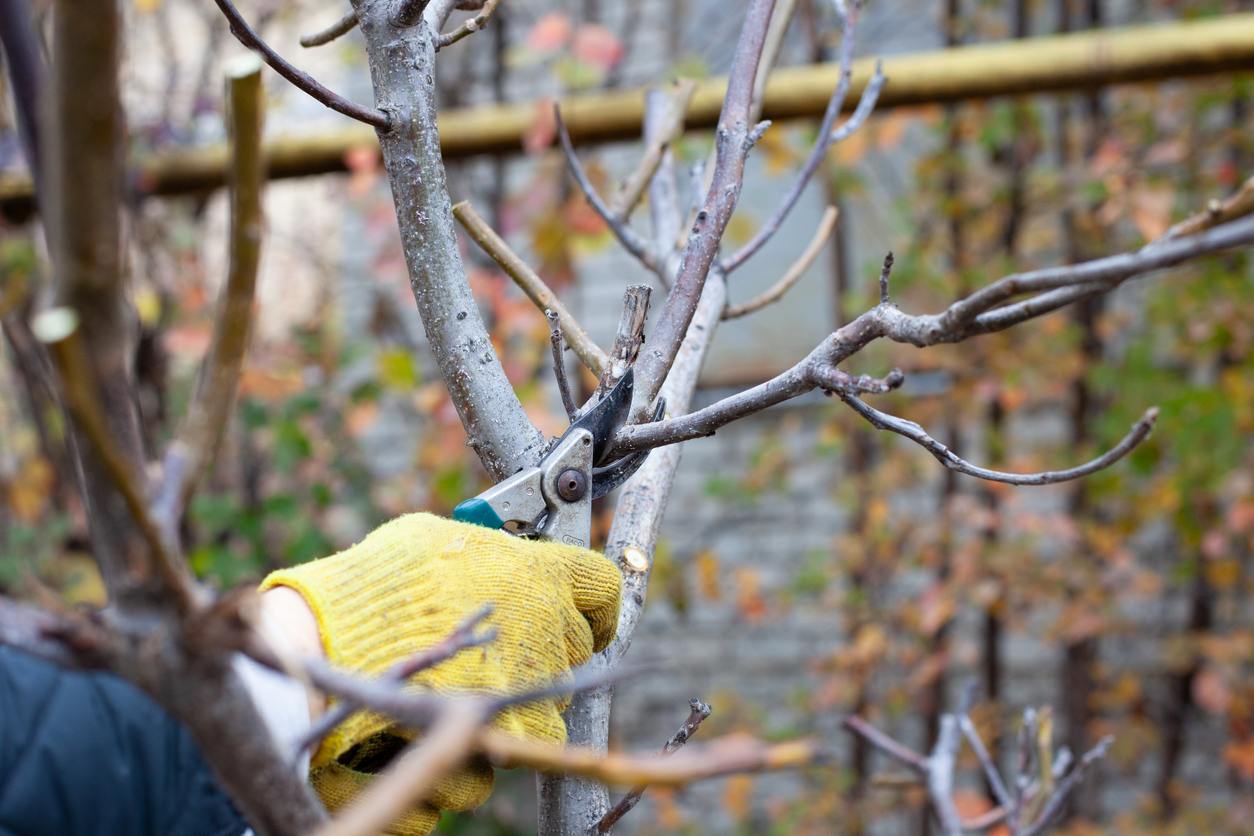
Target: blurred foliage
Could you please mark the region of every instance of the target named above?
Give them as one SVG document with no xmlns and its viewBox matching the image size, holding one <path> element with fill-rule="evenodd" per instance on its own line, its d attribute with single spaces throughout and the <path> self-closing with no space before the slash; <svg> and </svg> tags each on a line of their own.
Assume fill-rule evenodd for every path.
<svg viewBox="0 0 1254 836">
<path fill-rule="evenodd" d="M 1013 471 L 1068 467 L 1106 450 L 1150 404 L 1162 408 L 1155 435 L 1124 462 L 1077 485 L 1021 490 L 949 477 L 918 447 L 874 432 L 836 401 L 757 433 L 737 467 L 706 475 L 704 497 L 729 515 L 763 512 L 794 500 L 793 469 L 803 457 L 824 462 L 849 525 L 825 548 L 805 552 L 788 573 L 732 564 L 709 547 L 687 553 L 659 544 L 648 602 L 688 620 L 701 608 L 723 608 L 748 630 L 779 630 L 793 612 L 819 612 L 834 642 L 809 660 L 809 688 L 784 697 L 789 720 L 737 692 L 707 695 L 716 708 L 701 736 L 741 731 L 784 737 L 830 728 L 830 718 L 854 710 L 923 751 L 938 686 L 976 672 L 1001 695 L 977 707 L 976 720 L 1005 750 L 1024 691 L 1066 695 L 1057 666 L 1031 672 L 1009 649 L 1051 660 L 1088 641 L 1099 647 L 1084 720 L 1090 739 L 1110 731 L 1118 739 L 1102 781 L 1135 791 L 1136 802 L 1098 822 L 1071 821 L 1074 834 L 1248 833 L 1254 810 L 1254 632 L 1249 604 L 1254 543 L 1254 287 L 1248 255 L 1216 257 L 1130 285 L 1105 304 L 1090 330 L 1069 311 L 959 345 L 926 350 L 877 344 L 848 364 L 852 373 L 905 369 L 908 386 L 875 404 L 918 423 L 977 463 Z M 183 526 L 184 549 L 196 572 L 223 587 L 252 583 L 272 568 L 311 560 L 345 547 L 391 516 L 420 509 L 444 513 L 487 483 L 419 332 L 386 181 L 374 148 L 349 153 L 350 174 L 327 189 L 355 224 L 344 263 L 322 265 L 318 240 L 283 276 L 282 304 L 262 309 L 231 426 Z M 1249 123 L 1251 80 L 1240 77 L 1106 90 L 1096 119 L 1085 95 L 887 111 L 830 153 L 826 186 L 842 202 L 864 201 L 875 172 L 923 145 L 910 190 L 886 219 L 897 260 L 892 295 L 908 311 L 931 311 L 1008 272 L 1122 251 L 1140 245 L 1254 173 Z M 0 591 L 23 596 L 34 578 L 76 603 L 102 604 L 103 588 L 89 558 L 86 519 L 66 467 L 61 418 L 27 389 L 10 342 L 0 373 Z M 221 259 L 208 251 L 216 216 L 200 200 L 146 202 L 134 217 L 135 304 L 149 358 L 137 367 L 150 449 L 159 449 L 176 430 L 209 338 Z M 757 777 L 741 776 L 719 784 L 721 804 L 740 834 L 919 831 L 924 792 L 876 763 L 859 773 L 852 742 L 841 737 L 842 766 L 797 775 L 792 794 L 770 794 Z M 527 181 L 496 205 L 496 223 L 557 291 L 570 287 L 580 260 L 614 243 L 552 155 L 534 158 Z M 533 420 L 551 436 L 566 425 L 550 381 L 547 324 L 501 273 L 471 246 L 464 249 L 471 283 L 499 356 Z M 560 92 L 615 84 L 630 39 L 564 7 L 525 18 L 506 57 L 510 72 L 535 71 Z M 505 789 L 478 813 L 443 817 L 439 831 L 452 834 L 534 833 L 529 777 L 502 772 Z M 33 229 L 0 230 L 0 319 L 24 316 L 42 276 Z M 217 118 L 200 88 L 186 103 L 134 125 L 135 147 L 203 138 Z M 708 833 L 677 791 L 652 791 L 633 819 L 638 833 Z M 788 178 L 808 150 L 814 130 L 768 131 L 759 147 L 768 175 Z M 1005 4 L 980 3 L 961 24 L 971 41 L 1005 36 Z M 844 310 L 856 312 L 877 302 L 878 259 L 854 266 Z M 1173 732 L 1210 756 L 1187 770 L 1167 752 Z M 707 156 L 709 137 L 689 134 L 674 147 L 685 165 Z M 604 194 L 612 193 L 613 173 L 588 153 L 588 172 Z M 706 56 L 668 56 L 685 75 L 711 72 Z M 966 816 L 989 809 L 983 790 L 967 789 L 959 800 Z M 991 624 L 1003 631 L 995 677 L 987 653 Z M 1171 3 L 1172 16 L 1212 13 L 1217 5 Z M 529 148 L 552 141 L 552 125 L 538 119 Z M 753 235 L 752 222 L 738 218 L 728 242 Z M 145 0 L 139 14 L 160 16 L 162 0 Z M 610 515 L 599 511 L 594 536 L 604 539 Z M 1060 138 L 1059 106 L 1071 115 Z M 1091 406 L 1077 414 L 1078 391 Z"/>
</svg>

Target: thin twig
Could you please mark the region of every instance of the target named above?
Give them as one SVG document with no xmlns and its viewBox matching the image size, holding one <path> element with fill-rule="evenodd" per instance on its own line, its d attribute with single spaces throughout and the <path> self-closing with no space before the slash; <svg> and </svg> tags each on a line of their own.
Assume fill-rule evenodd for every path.
<svg viewBox="0 0 1254 836">
<path fill-rule="evenodd" d="M 879 279 L 880 304 L 889 304 L 890 298 L 890 286 L 889 282 L 892 267 L 894 263 L 894 257 L 891 251 L 885 257 Z"/>
<path fill-rule="evenodd" d="M 1130 432 L 1114 447 L 1103 455 L 1087 463 L 1063 471 L 1049 471 L 1032 474 L 1013 474 L 978 467 L 960 458 L 944 445 L 930 436 L 916 423 L 892 416 L 870 407 L 854 396 L 839 392 L 841 399 L 878 429 L 891 431 L 904 436 L 921 445 L 946 467 L 954 471 L 986 480 L 1021 486 L 1034 485 L 1046 485 L 1081 478 L 1109 467 L 1134 449 L 1150 435 L 1158 415 L 1158 407 L 1152 407 L 1134 424 Z"/>
<path fill-rule="evenodd" d="M 953 796 L 957 754 L 962 739 L 956 717 L 951 714 L 943 714 L 940 720 L 940 729 L 932 752 L 928 760 L 928 792 L 931 800 L 947 836 L 962 836 L 962 823 Z"/>
<path fill-rule="evenodd" d="M 549 325 L 555 376 L 564 408 L 570 421 L 574 422 L 579 414 L 579 410 L 574 401 L 566 371 L 562 348 L 562 335 L 559 315 L 554 311 L 546 309 L 545 314 Z"/>
<path fill-rule="evenodd" d="M 1019 834 L 1023 810 L 1029 798 L 1036 731 L 1036 711 L 1030 707 L 1024 710 L 1022 723 L 1017 738 L 1014 790 L 1014 798 L 1006 818 L 1008 830 L 1013 834 Z"/>
<path fill-rule="evenodd" d="M 59 374 L 63 404 L 99 458 L 114 487 L 122 497 L 133 520 L 151 553 L 151 563 L 164 581 L 183 614 L 195 609 L 197 599 L 191 581 L 181 564 L 176 564 L 158 528 L 152 519 L 140 484 L 141 476 L 132 469 L 131 462 L 119 447 L 107 421 L 90 376 L 91 365 L 81 336 L 77 315 L 70 308 L 54 308 L 41 313 L 32 324 L 32 332 L 46 345 Z"/>
<path fill-rule="evenodd" d="M 682 134 L 685 114 L 697 86 L 695 79 L 678 79 L 669 91 L 667 112 L 656 132 L 648 141 L 636 169 L 626 179 L 619 194 L 608 209 L 614 216 L 626 220 L 640 200 L 663 159 L 664 154 L 677 137 Z"/>
<path fill-rule="evenodd" d="M 687 334 L 718 253 L 718 249 L 741 194 L 751 129 L 750 111 L 754 78 L 763 49 L 766 30 L 774 5 L 774 0 L 750 0 L 738 42 L 715 136 L 716 161 L 709 191 L 692 227 L 677 269 L 674 285 L 658 318 L 650 338 L 650 348 L 637 363 L 631 420 L 642 422 L 648 415 Z"/>
<path fill-rule="evenodd" d="M 438 643 L 413 655 L 398 663 L 384 674 L 381 681 L 385 683 L 400 683 L 419 672 L 448 660 L 464 649 L 481 646 L 494 640 L 496 634 L 494 629 L 475 634 L 475 629 L 491 612 L 491 606 L 485 606 L 470 615 L 457 626 L 452 633 Z M 301 752 L 317 743 L 361 706 L 360 702 L 344 699 L 324 713 L 311 727 L 293 749 L 297 752 Z"/>
<path fill-rule="evenodd" d="M 792 185 L 770 217 L 750 240 L 731 256 L 722 260 L 720 264 L 725 272 L 730 273 L 761 248 L 778 229 L 799 198 L 809 180 L 821 164 L 832 141 L 832 129 L 841 110 L 851 84 L 851 70 L 857 26 L 857 12 L 852 12 L 844 18 L 840 62 L 840 74 L 838 83 L 832 94 L 820 125 L 818 136 L 809 157 Z"/>
<path fill-rule="evenodd" d="M 961 730 L 979 759 L 988 781 L 999 804 L 1003 810 L 1007 810 L 1014 804 L 1011 796 L 999 772 L 968 714 L 964 712 L 958 717 Z"/>
<path fill-rule="evenodd" d="M 545 283 L 506 243 L 473 208 L 469 201 L 463 201 L 452 207 L 453 214 L 470 236 L 515 282 L 541 311 L 552 310 L 559 315 L 564 338 L 586 367 L 599 378 L 608 364 L 608 357 L 592 340 L 565 306 Z"/>
<path fill-rule="evenodd" d="M 1233 194 L 1221 201 L 1212 199 L 1205 210 L 1181 221 L 1171 227 L 1157 241 L 1164 241 L 1193 234 L 1254 212 L 1254 176 L 1243 183 Z"/>
<path fill-rule="evenodd" d="M 558 135 L 570 169 L 584 195 L 597 213 L 604 221 L 622 245 L 647 268 L 655 273 L 661 273 L 656 255 L 652 251 L 647 241 L 641 236 L 624 220 L 612 212 L 599 195 L 589 179 L 575 152 L 568 132 L 562 118 L 559 105 L 554 103 L 554 111 Z"/>
<path fill-rule="evenodd" d="M 478 14 L 468 19 L 452 32 L 440 35 L 435 43 L 435 50 L 439 50 L 463 39 L 483 28 L 491 17 L 501 0 L 487 0 Z"/>
<path fill-rule="evenodd" d="M 863 738 L 872 745 L 921 773 L 926 774 L 928 770 L 928 758 L 901 744 L 857 715 L 849 715 L 842 720 L 842 724 L 848 729 Z"/>
<path fill-rule="evenodd" d="M 250 332 L 263 229 L 262 192 L 265 181 L 265 163 L 262 147 L 264 100 L 261 79 L 261 62 L 254 56 L 246 56 L 228 69 L 230 228 L 228 276 L 221 293 L 211 346 L 204 362 L 182 428 L 166 452 L 164 482 L 154 510 L 158 525 L 174 532 L 196 486 L 218 447 L 235 399 L 235 392 Z"/>
<path fill-rule="evenodd" d="M 681 748 L 696 731 L 712 711 L 711 707 L 694 698 L 690 700 L 690 714 L 678 731 L 668 740 L 660 754 L 665 756 Z M 598 823 L 589 828 L 589 832 L 603 836 L 611 830 L 615 824 L 637 804 L 647 788 L 647 784 L 640 784 L 630 790 L 618 804 L 604 815 Z"/>
<path fill-rule="evenodd" d="M 875 73 L 868 82 L 861 95 L 857 106 L 854 111 L 846 121 L 832 131 L 831 136 L 831 145 L 838 144 L 851 136 L 861 128 L 873 111 L 878 101 L 879 96 L 888 78 L 882 73 L 882 62 L 877 61 Z"/>
<path fill-rule="evenodd" d="M 1039 836 L 1062 809 L 1068 797 L 1080 783 L 1093 762 L 1104 757 L 1114 741 L 1113 736 L 1107 736 L 1082 757 L 1075 767 L 1060 784 L 1054 793 L 1047 802 L 1038 819 L 1022 832 L 1019 836 Z"/>
<path fill-rule="evenodd" d="M 359 105 L 342 97 L 320 84 L 306 73 L 296 68 L 280 56 L 256 34 L 229 0 L 214 0 L 229 21 L 232 34 L 245 46 L 260 54 L 269 66 L 297 87 L 329 108 L 349 117 L 373 126 L 384 132 L 389 131 L 391 120 L 387 113 Z"/>
<path fill-rule="evenodd" d="M 302 47 L 311 48 L 327 44 L 341 37 L 356 28 L 358 24 L 358 18 L 355 9 L 350 11 L 333 24 L 318 32 L 301 36 L 299 42 Z"/>
<path fill-rule="evenodd" d="M 381 832 L 408 808 L 425 800 L 436 782 L 462 763 L 469 754 L 477 736 L 487 719 L 483 704 L 472 701 L 455 701 L 447 704 L 424 736 L 408 745 L 386 770 L 339 815 L 315 832 L 315 836 L 368 836 Z"/>
<path fill-rule="evenodd" d="M 1083 298 L 1108 292 L 1130 278 L 1173 266 L 1190 259 L 1254 243 L 1254 218 L 1245 217 L 1191 235 L 1156 241 L 1137 250 L 1078 264 L 1044 269 L 1004 277 L 958 301 L 936 317 L 932 327 L 945 335 L 945 341 L 956 341 L 972 334 L 1002 330 L 1014 324 L 1039 316 Z M 1038 293 L 1042 295 L 998 308 L 1000 304 L 1025 293 Z"/>
<path fill-rule="evenodd" d="M 824 212 L 817 230 L 804 251 L 779 280 L 770 289 L 748 301 L 738 305 L 729 305 L 722 314 L 722 320 L 734 319 L 749 314 L 778 300 L 798 281 L 819 255 L 835 227 L 838 211 L 837 207 L 829 206 Z"/>
<path fill-rule="evenodd" d="M 1011 796 L 1007 790 L 1000 774 L 971 719 L 969 713 L 974 703 L 979 681 L 973 677 L 966 681 L 961 706 L 956 714 L 960 729 L 978 758 L 993 792 L 1002 808 L 1009 809 L 1012 804 Z"/>
<path fill-rule="evenodd" d="M 806 739 L 774 744 L 743 735 L 732 735 L 696 748 L 690 747 L 665 758 L 658 758 L 652 753 L 635 754 L 612 752 L 603 755 L 586 748 L 558 748 L 517 738 L 488 728 L 480 734 L 479 746 L 492 763 L 529 767 L 540 771 L 580 775 L 614 785 L 634 786 L 640 784 L 675 786 L 701 779 L 748 772 L 788 769 L 827 764 L 832 761 L 831 755 L 815 741 Z"/>
</svg>

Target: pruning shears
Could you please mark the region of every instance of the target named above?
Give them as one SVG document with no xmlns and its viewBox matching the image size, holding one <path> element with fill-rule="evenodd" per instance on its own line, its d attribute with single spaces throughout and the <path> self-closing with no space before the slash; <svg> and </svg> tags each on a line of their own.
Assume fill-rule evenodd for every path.
<svg viewBox="0 0 1254 836">
<path fill-rule="evenodd" d="M 556 541 L 587 548 L 591 541 L 591 502 L 617 488 L 639 469 L 649 454 L 647 450 L 612 460 L 609 448 L 615 435 L 627 420 L 632 400 L 634 370 L 630 368 L 608 394 L 578 417 L 539 462 L 458 505 L 452 514 L 456 520 L 498 529 L 513 522 L 515 534 Z M 659 398 L 651 420 L 656 421 L 664 414 L 666 400 Z"/>
</svg>

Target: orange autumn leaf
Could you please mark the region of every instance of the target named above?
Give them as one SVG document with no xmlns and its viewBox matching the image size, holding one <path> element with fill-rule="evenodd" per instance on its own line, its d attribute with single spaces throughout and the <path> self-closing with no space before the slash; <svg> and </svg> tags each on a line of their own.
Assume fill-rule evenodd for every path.
<svg viewBox="0 0 1254 836">
<path fill-rule="evenodd" d="M 553 52 L 565 46 L 571 38 L 571 25 L 567 16 L 560 12 L 554 11 L 546 14 L 539 18 L 528 31 L 525 37 L 526 46 L 539 52 Z"/>
<path fill-rule="evenodd" d="M 612 70 L 623 58 L 626 50 L 623 44 L 613 31 L 601 24 L 584 24 L 575 32 L 572 44 L 572 52 L 580 60 L 605 72 Z"/>
<path fill-rule="evenodd" d="M 1224 759 L 1231 766 L 1247 781 L 1254 781 L 1254 738 L 1229 745 L 1224 749 Z"/>
</svg>

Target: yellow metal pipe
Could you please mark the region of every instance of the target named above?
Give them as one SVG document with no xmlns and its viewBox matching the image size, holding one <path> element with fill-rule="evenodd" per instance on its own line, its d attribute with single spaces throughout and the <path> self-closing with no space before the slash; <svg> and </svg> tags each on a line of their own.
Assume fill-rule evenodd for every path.
<svg viewBox="0 0 1254 836">
<path fill-rule="evenodd" d="M 1183 22 L 1118 28 L 885 57 L 882 62 L 888 79 L 879 99 L 879 108 L 950 102 L 999 96 L 1089 89 L 1105 85 L 1254 70 L 1254 12 Z M 523 138 L 542 120 L 549 118 L 547 101 L 446 110 L 440 117 L 439 133 L 445 158 L 453 159 L 482 154 L 521 153 Z M 574 142 L 584 145 L 639 138 L 644 108 L 644 88 L 570 96 L 562 101 L 563 115 Z M 271 178 L 297 177 L 345 170 L 344 154 L 351 148 L 375 143 L 374 130 L 354 123 L 337 130 L 297 136 L 276 136 L 267 143 Z M 135 171 L 135 187 L 142 194 L 170 194 L 202 191 L 223 185 L 226 148 L 216 147 L 160 152 L 141 160 Z M 776 120 L 820 116 L 837 81 L 837 64 L 777 69 L 766 88 L 763 117 Z M 700 82 L 689 106 L 686 125 L 692 131 L 716 125 L 727 80 L 720 78 Z M 31 185 L 25 177 L 0 178 L 0 208 L 9 216 L 31 207 Z M 874 70 L 874 58 L 854 62 L 850 108 Z"/>
</svg>

